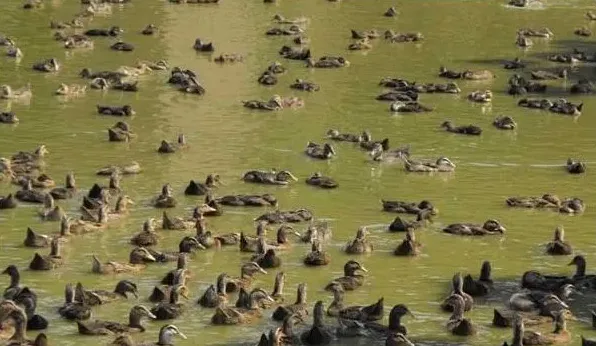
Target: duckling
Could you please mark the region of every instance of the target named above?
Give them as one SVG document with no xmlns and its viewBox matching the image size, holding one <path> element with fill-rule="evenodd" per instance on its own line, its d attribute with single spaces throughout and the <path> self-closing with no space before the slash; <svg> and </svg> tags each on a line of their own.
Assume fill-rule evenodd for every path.
<svg viewBox="0 0 596 346">
<path fill-rule="evenodd" d="M 209 287 L 198 301 L 198 304 L 204 307 L 210 308 L 214 308 L 218 306 L 227 302 L 227 298 L 226 287 L 228 276 L 226 273 L 221 273 L 217 278 L 216 285 L 210 285 Z"/>
<path fill-rule="evenodd" d="M 345 291 L 349 291 L 354 290 L 362 285 L 364 281 L 364 276 L 356 273 L 359 270 L 363 272 L 368 272 L 368 270 L 362 266 L 359 262 L 353 260 L 349 260 L 344 266 L 344 276 L 334 279 L 331 283 L 326 286 L 325 290 L 330 290 L 332 284 L 336 283 L 341 285 Z"/>
<path fill-rule="evenodd" d="M 143 247 L 148 246 L 157 245 L 159 237 L 155 231 L 154 226 L 154 219 L 150 218 L 143 223 L 143 230 L 139 233 L 132 237 L 130 242 L 131 244 Z"/>
<path fill-rule="evenodd" d="M 336 181 L 329 177 L 324 176 L 319 172 L 314 172 L 310 177 L 306 179 L 306 183 L 309 185 L 316 186 L 325 189 L 329 189 L 336 188 L 338 187 L 338 183 Z"/>
<path fill-rule="evenodd" d="M 551 255 L 568 255 L 572 254 L 573 250 L 570 244 L 564 241 L 564 230 L 562 226 L 558 226 L 555 230 L 554 237 L 553 241 L 548 243 L 546 246 L 546 252 Z"/>
<path fill-rule="evenodd" d="M 18 204 L 13 194 L 10 194 L 6 196 L 0 196 L 0 210 L 5 209 L 12 209 L 17 208 Z"/>
<path fill-rule="evenodd" d="M 513 130 L 517 127 L 517 123 L 514 121 L 512 117 L 508 116 L 498 116 L 498 117 L 494 119 L 493 124 L 497 129 L 506 130 Z"/>
<path fill-rule="evenodd" d="M 333 338 L 332 332 L 330 330 L 324 323 L 324 306 L 322 301 L 317 301 L 313 309 L 313 324 L 311 328 L 301 334 L 300 338 L 303 343 L 307 345 L 326 345 L 330 343 Z"/>
<path fill-rule="evenodd" d="M 193 45 L 193 49 L 197 50 L 195 51 L 206 52 L 214 52 L 214 46 L 212 42 L 207 43 L 203 42 L 200 38 L 196 38 L 194 43 Z"/>
<path fill-rule="evenodd" d="M 506 230 L 498 221 L 493 219 L 488 219 L 483 225 L 462 223 L 458 224 L 451 224 L 444 228 L 443 232 L 457 235 L 472 236 L 479 236 L 488 235 L 503 234 Z"/>
<path fill-rule="evenodd" d="M 131 106 L 130 105 L 118 106 L 110 106 L 96 105 L 98 114 L 102 115 L 123 116 L 131 116 L 135 114 L 135 113 Z"/>
<path fill-rule="evenodd" d="M 390 7 L 386 12 L 385 10 L 384 16 L 387 17 L 394 17 L 398 15 L 398 11 L 394 8 L 396 7 Z"/>
<path fill-rule="evenodd" d="M 110 47 L 112 50 L 121 51 L 130 52 L 134 50 L 134 46 L 132 44 L 121 41 L 117 41 L 117 42 L 111 45 Z"/>
<path fill-rule="evenodd" d="M 117 26 L 113 26 L 107 29 L 89 29 L 84 32 L 84 35 L 89 36 L 94 36 L 115 37 L 120 35 L 120 34 L 124 32 L 124 30 Z"/>
<path fill-rule="evenodd" d="M 115 333 L 145 332 L 145 328 L 141 323 L 144 316 L 155 320 L 156 316 L 145 307 L 141 305 L 135 305 L 130 311 L 128 324 L 117 322 L 97 320 L 88 322 L 77 321 L 77 325 L 79 334 L 88 335 L 111 335 Z"/>
<path fill-rule="evenodd" d="M 250 323 L 253 319 L 261 317 L 261 310 L 258 303 L 262 300 L 274 301 L 264 290 L 257 288 L 252 291 L 248 297 L 247 304 L 246 306 L 233 308 L 232 307 L 218 306 L 211 320 L 211 323 L 217 325 L 230 325 Z"/>
<path fill-rule="evenodd" d="M 412 229 L 407 229 L 405 239 L 396 248 L 393 253 L 397 256 L 415 256 L 419 254 L 422 246 L 419 242 L 416 241 L 415 234 Z"/>
<path fill-rule="evenodd" d="M 153 203 L 154 207 L 159 208 L 174 208 L 177 204 L 177 202 L 172 195 L 172 189 L 170 184 L 165 184 L 162 188 L 161 194 L 156 197 L 153 201 Z"/>
<path fill-rule="evenodd" d="M 459 126 L 454 126 L 452 122 L 450 121 L 446 121 L 441 124 L 441 127 L 446 129 L 446 131 L 459 134 L 472 135 L 479 135 L 482 133 L 482 129 L 479 127 L 475 125 Z"/>
<path fill-rule="evenodd" d="M 15 198 L 22 202 L 37 203 L 44 203 L 46 197 L 46 193 L 38 190 L 34 190 L 32 184 L 32 180 L 29 178 L 23 186 L 21 190 L 17 191 L 15 194 Z"/>
<path fill-rule="evenodd" d="M 173 153 L 177 151 L 179 149 L 183 148 L 187 145 L 185 136 L 181 133 L 178 137 L 176 145 L 165 140 L 162 140 L 160 145 L 158 149 L 157 150 L 158 153 Z"/>
<path fill-rule="evenodd" d="M 116 285 L 113 291 L 103 290 L 86 290 L 80 283 L 76 286 L 82 289 L 75 292 L 75 300 L 80 301 L 84 299 L 89 306 L 102 305 L 117 301 L 123 299 L 128 299 L 128 293 L 131 293 L 136 298 L 138 298 L 138 292 L 137 285 L 128 280 L 120 280 Z"/>
<path fill-rule="evenodd" d="M 241 270 L 241 274 L 239 278 L 230 278 L 226 284 L 226 292 L 230 293 L 238 291 L 242 287 L 248 287 L 252 282 L 255 273 L 261 273 L 265 274 L 268 273 L 255 262 L 249 262 L 242 265 Z"/>
<path fill-rule="evenodd" d="M 84 295 L 81 295 L 82 300 L 75 302 L 75 290 L 72 285 L 73 284 L 68 283 L 65 287 L 65 304 L 57 310 L 61 316 L 69 320 L 86 320 L 90 318 L 91 314 L 90 306 L 86 304 Z M 82 285 L 78 284 L 77 289 L 79 292 L 82 291 Z"/>
<path fill-rule="evenodd" d="M 336 154 L 335 150 L 332 145 L 326 143 L 322 146 L 318 144 L 309 141 L 305 150 L 305 154 L 313 158 L 318 159 L 329 159 Z"/>
<path fill-rule="evenodd" d="M 122 263 L 111 261 L 102 264 L 97 257 L 98 256 L 93 255 L 92 268 L 92 272 L 99 274 L 124 273 L 137 272 L 146 267 L 145 262 L 155 262 L 156 260 L 146 248 L 139 247 L 132 250 L 129 257 L 129 263 Z"/>
<path fill-rule="evenodd" d="M 17 89 L 12 89 L 12 87 L 8 85 L 0 85 L 0 99 L 23 100 L 29 100 L 32 96 L 32 92 L 30 84 L 27 84 L 25 87 Z"/>
<path fill-rule="evenodd" d="M 29 269 L 39 271 L 44 270 L 52 270 L 63 265 L 63 259 L 61 255 L 61 246 L 60 242 L 58 238 L 53 238 L 50 244 L 51 248 L 50 254 L 46 256 L 42 256 L 37 253 L 36 252 L 34 256 L 29 265 Z"/>
<path fill-rule="evenodd" d="M 306 296 L 306 283 L 300 283 L 297 288 L 297 297 L 295 302 L 296 303 L 282 306 L 278 306 L 276 310 L 272 313 L 272 318 L 277 321 L 283 321 L 289 316 L 294 314 L 302 318 L 306 317 L 308 314 Z"/>
<path fill-rule="evenodd" d="M 569 157 L 566 163 L 566 168 L 569 173 L 574 174 L 580 174 L 585 173 L 586 169 L 586 164 L 580 161 L 576 161 L 570 158 Z"/>
<path fill-rule="evenodd" d="M 451 331 L 452 334 L 460 336 L 468 336 L 476 334 L 476 329 L 471 320 L 464 317 L 465 305 L 464 298 L 459 295 L 453 295 L 448 299 L 450 300 L 449 304 L 453 306 L 453 312 L 449 319 L 447 323 L 447 329 Z"/>
<path fill-rule="evenodd" d="M 313 239 L 312 244 L 311 252 L 307 254 L 303 261 L 305 265 L 310 266 L 319 266 L 326 265 L 330 263 L 330 256 L 327 252 L 323 251 L 321 242 L 317 239 Z"/>
<path fill-rule="evenodd" d="M 32 65 L 32 69 L 41 72 L 55 72 L 59 71 L 60 67 L 60 65 L 57 60 L 56 58 L 51 58 L 45 60 L 41 62 L 35 63 Z"/>
<path fill-rule="evenodd" d="M 352 241 L 348 242 L 345 248 L 345 252 L 349 254 L 354 254 L 369 253 L 373 251 L 373 245 L 365 238 L 368 232 L 365 227 L 360 227 L 357 232 L 356 236 Z"/>
<path fill-rule="evenodd" d="M 141 34 L 148 36 L 153 35 L 158 32 L 159 32 L 159 28 L 156 25 L 152 24 L 148 24 L 141 32 Z"/>
<path fill-rule="evenodd" d="M 178 284 L 173 287 L 170 295 L 170 299 L 168 303 L 163 302 L 159 303 L 151 309 L 151 313 L 155 315 L 157 320 L 163 320 L 174 319 L 178 317 L 182 314 L 183 310 L 183 305 L 179 303 L 179 295 L 187 299 L 188 299 L 187 293 L 189 289 L 184 285 Z"/>
<path fill-rule="evenodd" d="M 468 311 L 472 309 L 474 302 L 472 296 L 467 293 L 463 291 L 463 280 L 461 275 L 462 274 L 458 272 L 453 276 L 452 281 L 452 286 L 453 290 L 449 297 L 446 298 L 441 305 L 441 307 L 444 311 L 453 312 L 456 307 L 452 298 L 455 296 L 460 296 L 464 302 L 463 311 Z"/>
<path fill-rule="evenodd" d="M 142 171 L 140 164 L 135 161 L 133 161 L 127 165 L 117 166 L 112 165 L 104 167 L 100 169 L 95 173 L 98 175 L 109 176 L 113 176 L 114 174 L 119 175 L 128 175 L 137 174 Z"/>
</svg>

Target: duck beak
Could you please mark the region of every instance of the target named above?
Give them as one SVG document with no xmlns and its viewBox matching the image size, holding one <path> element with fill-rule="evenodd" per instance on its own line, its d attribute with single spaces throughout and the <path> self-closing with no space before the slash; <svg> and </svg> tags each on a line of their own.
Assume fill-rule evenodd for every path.
<svg viewBox="0 0 596 346">
<path fill-rule="evenodd" d="M 135 203 L 132 199 L 128 199 L 127 202 L 132 205 L 135 205 Z"/>
<path fill-rule="evenodd" d="M 202 207 L 202 211 L 205 212 L 214 212 L 218 210 L 207 205 L 205 205 Z"/>
<path fill-rule="evenodd" d="M 360 267 L 359 269 L 363 271 L 364 272 L 368 272 L 368 271 L 365 267 L 361 266 Z"/>
<path fill-rule="evenodd" d="M 499 230 L 501 233 L 505 233 L 506 232 L 506 228 L 502 226 L 501 227 L 500 225 Z"/>
<path fill-rule="evenodd" d="M 302 236 L 299 232 L 293 231 L 295 232 L 291 232 L 298 237 L 302 237 Z"/>
<path fill-rule="evenodd" d="M 157 318 L 154 314 L 149 311 L 148 310 L 147 316 L 152 319 L 156 319 Z"/>
<path fill-rule="evenodd" d="M 187 336 L 181 332 L 179 331 L 178 330 L 178 335 L 183 339 L 187 339 Z"/>
<path fill-rule="evenodd" d="M 267 274 L 267 270 L 266 272 L 263 268 L 259 267 L 259 272 L 264 273 L 262 274 Z"/>
<path fill-rule="evenodd" d="M 145 261 L 146 260 L 153 262 L 156 262 L 156 260 L 154 256 L 147 252 L 145 257 Z"/>
<path fill-rule="evenodd" d="M 137 300 L 139 298 L 138 293 L 136 290 L 134 290 L 131 292 L 135 297 Z"/>
<path fill-rule="evenodd" d="M 292 180 L 296 182 L 298 181 L 298 178 L 294 176 L 291 172 L 288 172 L 289 175 Z"/>
</svg>

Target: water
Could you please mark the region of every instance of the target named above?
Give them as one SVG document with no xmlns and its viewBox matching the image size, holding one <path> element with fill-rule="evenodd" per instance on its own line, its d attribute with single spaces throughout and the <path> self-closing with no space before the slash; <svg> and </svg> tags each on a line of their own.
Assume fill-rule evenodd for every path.
<svg viewBox="0 0 596 346">
<path fill-rule="evenodd" d="M 122 26 L 124 40 L 137 46 L 133 53 L 110 51 L 111 39 L 97 38 L 93 51 L 65 51 L 48 27 L 50 19 L 68 20 L 81 9 L 74 2 L 48 1 L 42 10 L 23 11 L 20 1 L 6 0 L 0 15 L 0 31 L 15 38 L 25 56 L 20 62 L 0 57 L 0 83 L 19 87 L 30 81 L 35 95 L 29 104 L 1 104 L 17 113 L 22 122 L 16 126 L 0 125 L 0 154 L 5 157 L 19 150 L 32 150 L 43 142 L 49 149 L 47 173 L 62 185 L 63 175 L 72 170 L 84 191 L 95 182 L 108 183 L 93 172 L 104 165 L 138 161 L 144 169 L 141 175 L 123 178 L 122 187 L 136 202 L 129 217 L 115 222 L 103 233 L 73 238 L 64 251 L 66 265 L 49 273 L 24 270 L 35 252 L 21 246 L 27 225 L 42 233 L 56 232 L 58 224 L 38 222 L 35 206 L 22 204 L 18 209 L 0 212 L 0 267 L 13 263 L 22 269 L 23 282 L 39 293 L 39 312 L 50 319 L 51 328 L 47 331 L 52 344 L 108 343 L 112 338 L 79 337 L 74 324 L 61 320 L 56 311 L 62 303 L 64 283 L 80 281 L 88 287 L 110 289 L 122 278 L 130 278 L 139 284 L 142 298 L 94 308 L 94 318 L 125 321 L 131 306 L 143 301 L 157 281 L 173 264 L 152 266 L 137 276 L 101 276 L 90 274 L 92 253 L 106 260 L 127 261 L 130 240 L 146 218 L 162 215 L 148 204 L 165 182 L 173 184 L 180 207 L 170 213 L 182 217 L 201 199 L 184 197 L 182 193 L 189 179 L 203 180 L 208 173 L 218 172 L 226 184 L 215 193 L 274 193 L 283 209 L 310 207 L 318 218 L 330 219 L 335 237 L 327 247 L 333 261 L 325 268 L 304 268 L 302 261 L 310 246 L 298 244 L 280 254 L 286 276 L 286 298 L 292 301 L 297 283 L 307 282 L 309 302 L 332 300 L 322 287 L 341 273 L 344 262 L 355 257 L 370 270 L 364 287 L 346 296 L 347 304 L 369 304 L 384 296 L 387 307 L 404 302 L 418 317 L 405 319 L 412 340 L 494 345 L 510 339 L 510 331 L 490 327 L 493 305 L 478 305 L 467 315 L 478 325 L 479 335 L 465 339 L 452 337 L 444 326 L 448 317 L 437 306 L 449 290 L 450 278 L 456 270 L 477 275 L 482 260 L 492 260 L 496 280 L 517 280 L 525 270 L 535 269 L 553 273 L 571 273 L 568 257 L 552 258 L 542 252 L 556 225 L 564 225 L 569 242 L 593 264 L 596 245 L 592 233 L 595 212 L 590 206 L 582 216 L 569 216 L 550 212 L 508 209 L 503 202 L 507 196 L 553 194 L 582 197 L 589 206 L 596 195 L 592 173 L 571 177 L 561 166 L 569 156 L 596 162 L 593 132 L 596 121 L 589 116 L 596 102 L 587 96 L 569 98 L 585 102 L 584 115 L 578 119 L 519 108 L 514 98 L 505 94 L 509 72 L 502 69 L 500 61 L 518 56 L 528 61 L 530 69 L 554 69 L 563 66 L 545 61 L 547 52 L 567 52 L 573 47 L 591 47 L 592 39 L 574 37 L 573 29 L 587 24 L 583 14 L 593 3 L 586 1 L 547 0 L 527 10 L 504 6 L 502 1 L 400 1 L 396 19 L 381 16 L 393 2 L 382 0 L 370 4 L 348 0 L 338 3 L 310 0 L 267 5 L 260 2 L 223 1 L 218 5 L 175 5 L 161 1 L 139 2 L 114 7 L 111 17 L 94 17 L 87 27 Z M 215 327 L 208 324 L 213 311 L 196 306 L 195 301 L 222 270 L 235 275 L 249 255 L 227 247 L 221 251 L 204 251 L 193 256 L 189 286 L 192 293 L 185 315 L 174 323 L 190 338 L 179 345 L 256 343 L 261 332 L 276 325 L 267 318 L 249 326 Z M 64 102 L 51 95 L 60 83 L 84 83 L 77 74 L 84 67 L 107 71 L 141 60 L 167 59 L 171 66 L 181 66 L 197 71 L 208 93 L 203 96 L 183 95 L 164 83 L 169 72 L 141 76 L 139 93 L 89 91 L 85 97 Z M 409 144 L 414 158 L 447 156 L 459 166 L 453 174 L 422 175 L 405 173 L 401 164 L 371 164 L 364 152 L 345 143 L 335 145 L 339 156 L 327 162 L 313 161 L 302 154 L 307 140 L 322 142 L 329 127 L 352 133 L 368 129 L 376 139 L 389 137 L 393 147 Z M 392 115 L 388 104 L 373 100 L 382 90 L 377 84 L 382 77 L 392 76 L 420 82 L 443 82 L 437 76 L 440 64 L 452 69 L 491 69 L 498 77 L 493 81 L 460 83 L 461 95 L 421 95 L 420 101 L 437 109 L 424 115 Z M 281 58 L 276 53 L 289 38 L 264 36 L 275 12 L 290 18 L 308 16 L 308 34 L 314 56 L 343 54 L 352 64 L 349 68 L 334 70 L 307 69 L 302 62 L 282 61 L 289 70 L 275 87 L 262 87 L 255 81 L 268 64 Z M 439 216 L 429 228 L 416 234 L 425 247 L 417 258 L 395 258 L 390 253 L 404 235 L 386 233 L 381 225 L 390 223 L 394 216 L 380 211 L 380 199 L 431 200 L 440 210 Z M 275 168 L 289 169 L 302 180 L 315 171 L 334 177 L 341 187 L 332 191 L 317 190 L 300 182 L 284 187 L 249 185 L 239 179 L 246 170 Z M 390 44 L 379 38 L 369 52 L 347 52 L 351 28 L 422 32 L 426 38 L 421 44 Z M 106 129 L 119 120 L 95 115 L 95 104 L 128 104 L 136 108 L 137 116 L 127 120 L 139 136 L 128 144 L 107 142 Z M 482 222 L 496 217 L 508 228 L 505 237 L 460 238 L 443 234 L 440 227 L 455 222 Z M 208 219 L 208 227 L 216 234 L 238 230 L 254 232 L 253 219 L 267 209 L 228 209 L 223 217 Z M 303 109 L 264 113 L 243 109 L 240 100 L 269 98 L 273 94 L 302 96 L 307 104 Z M 348 256 L 340 250 L 361 225 L 374 225 L 370 237 L 376 246 L 373 255 Z M 243 64 L 219 65 L 191 49 L 196 36 L 215 43 L 217 53 L 239 53 L 245 56 Z M 533 47 L 524 51 L 513 45 L 519 27 L 541 28 L 547 26 L 555 33 L 555 40 L 536 40 Z M 476 123 L 484 128 L 483 136 L 470 138 L 444 133 L 438 125 L 449 118 L 457 124 Z M 185 132 L 191 148 L 173 155 L 159 156 L 155 151 L 162 139 L 173 140 L 179 132 Z M 56 56 L 64 68 L 57 74 L 40 74 L 30 71 L 32 63 Z M 466 100 L 467 93 L 479 89 L 491 89 L 495 95 L 492 105 L 476 105 Z M 496 115 L 512 115 L 520 127 L 515 132 L 498 131 L 490 125 Z M 319 93 L 302 93 L 288 88 L 295 77 L 315 81 L 322 87 Z M 163 232 L 158 249 L 174 248 L 183 234 Z M 549 81 L 549 97 L 560 97 L 573 82 Z M 577 345 L 580 334 L 591 335 L 587 323 L 572 321 L 569 328 Z M 582 75 L 594 78 L 591 64 L 573 66 L 570 80 Z M 162 322 L 148 322 L 149 330 L 136 340 L 154 340 Z M 276 271 L 258 277 L 254 285 L 271 289 Z M 151 22 L 162 29 L 157 37 L 145 37 L 138 32 Z M 72 216 L 76 214 L 82 195 L 61 204 Z M 15 186 L 0 185 L 0 195 L 16 190 Z"/>
</svg>

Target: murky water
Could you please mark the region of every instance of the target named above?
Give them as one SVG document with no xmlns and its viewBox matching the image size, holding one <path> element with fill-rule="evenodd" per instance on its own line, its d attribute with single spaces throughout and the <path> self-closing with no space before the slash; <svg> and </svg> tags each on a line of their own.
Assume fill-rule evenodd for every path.
<svg viewBox="0 0 596 346">
<path fill-rule="evenodd" d="M 297 283 L 307 282 L 309 301 L 332 301 L 323 286 L 341 273 L 346 260 L 355 257 L 370 270 L 364 287 L 346 296 L 347 304 L 369 304 L 384 296 L 387 306 L 405 302 L 418 318 L 405 320 L 413 341 L 445 340 L 473 345 L 494 345 L 510 338 L 510 331 L 491 328 L 492 304 L 478 305 L 468 315 L 478 325 L 479 335 L 467 339 L 453 338 L 444 326 L 448 317 L 437 306 L 449 289 L 450 277 L 457 271 L 478 273 L 482 260 L 492 260 L 495 280 L 516 280 L 527 269 L 569 274 L 568 257 L 554 258 L 543 255 L 543 244 L 550 240 L 555 225 L 564 225 L 569 243 L 592 264 L 596 242 L 593 233 L 595 211 L 589 207 L 583 215 L 574 217 L 548 212 L 507 209 L 503 200 L 510 195 L 540 195 L 547 192 L 583 198 L 589 206 L 596 197 L 593 175 L 569 176 L 560 165 L 570 156 L 596 163 L 594 99 L 587 96 L 569 98 L 584 101 L 584 115 L 577 119 L 516 107 L 517 100 L 505 94 L 509 72 L 503 69 L 500 61 L 518 56 L 529 62 L 528 68 L 554 69 L 560 65 L 544 61 L 546 53 L 591 46 L 594 39 L 574 37 L 573 29 L 588 24 L 583 17 L 591 1 L 547 0 L 529 9 L 510 8 L 501 1 L 399 1 L 396 19 L 381 16 L 393 1 L 364 2 L 349 0 L 338 3 L 317 0 L 287 1 L 268 6 L 260 1 L 223 0 L 219 5 L 175 5 L 163 1 L 137 2 L 114 7 L 112 16 L 92 18 L 87 27 L 122 26 L 124 40 L 137 46 L 133 53 L 110 51 L 111 39 L 96 38 L 94 51 L 65 51 L 48 27 L 50 19 L 69 20 L 81 8 L 73 1 L 47 1 L 43 10 L 23 11 L 19 0 L 7 0 L 0 12 L 0 31 L 14 38 L 26 56 L 19 62 L 0 57 L 0 83 L 18 87 L 31 82 L 34 94 L 30 104 L 2 103 L 2 108 L 14 110 L 22 121 L 16 126 L 0 125 L 0 157 L 46 144 L 51 153 L 46 160 L 48 174 L 61 183 L 66 172 L 73 171 L 82 190 L 104 180 L 93 174 L 98 167 L 137 160 L 144 169 L 141 175 L 123 178 L 123 189 L 137 202 L 128 218 L 113 222 L 106 232 L 71 239 L 64 251 L 66 265 L 54 271 L 41 273 L 24 270 L 35 252 L 21 246 L 27 226 L 45 234 L 57 230 L 57 224 L 37 221 L 36 206 L 22 204 L 18 209 L 0 212 L 0 267 L 13 263 L 22 268 L 23 283 L 35 289 L 40 298 L 39 311 L 50 319 L 49 337 L 52 344 L 108 343 L 112 338 L 80 337 L 74 324 L 61 320 L 56 309 L 62 304 L 64 283 L 80 281 L 89 287 L 111 289 L 118 280 L 129 277 L 139 284 L 143 302 L 159 277 L 173 265 L 155 265 L 136 276 L 98 276 L 90 273 L 92 253 L 104 260 L 125 261 L 131 248 L 129 241 L 146 217 L 160 217 L 161 212 L 148 205 L 164 183 L 172 183 L 181 206 L 171 213 L 185 216 L 200 199 L 184 197 L 183 190 L 190 179 L 202 180 L 208 173 L 219 173 L 225 183 L 216 194 L 267 192 L 277 195 L 282 209 L 309 207 L 318 218 L 330 219 L 335 238 L 326 246 L 333 259 L 327 268 L 305 268 L 301 261 L 309 246 L 301 244 L 280 253 L 287 276 L 286 297 L 292 301 Z M 205 251 L 192 256 L 191 299 L 183 316 L 174 322 L 190 338 L 179 345 L 228 344 L 258 340 L 260 333 L 275 325 L 268 317 L 250 326 L 215 327 L 208 324 L 213 311 L 194 304 L 208 285 L 223 271 L 234 274 L 250 256 L 228 247 L 220 251 Z M 84 67 L 110 71 L 124 65 L 134 65 L 135 61 L 165 59 L 172 65 L 196 70 L 208 93 L 204 96 L 184 95 L 165 84 L 168 71 L 140 77 L 140 93 L 89 91 L 85 97 L 64 102 L 51 95 L 60 83 L 84 83 L 77 74 Z M 375 138 L 389 137 L 393 147 L 409 144 L 414 158 L 434 158 L 444 154 L 458 165 L 455 174 L 424 175 L 406 174 L 401 164 L 373 164 L 363 152 L 349 144 L 337 144 L 337 157 L 327 162 L 315 162 L 302 155 L 307 140 L 322 141 L 328 127 L 356 133 L 368 128 Z M 375 251 L 371 256 L 347 256 L 341 249 L 361 225 L 388 225 L 395 216 L 381 211 L 380 199 L 431 200 L 441 212 L 433 224 L 416 235 L 424 245 L 422 256 L 401 259 L 390 254 L 404 235 L 387 233 L 384 227 L 371 227 Z M 373 100 L 382 90 L 377 84 L 380 78 L 389 76 L 424 82 L 441 82 L 437 75 L 440 64 L 453 69 L 491 69 L 498 77 L 490 82 L 460 82 L 461 95 L 421 95 L 421 102 L 437 109 L 424 115 L 392 115 L 386 103 Z M 274 87 L 262 87 L 255 80 L 272 61 L 281 60 L 276 51 L 290 39 L 263 35 L 277 12 L 289 18 L 304 16 L 311 18 L 307 30 L 314 56 L 343 54 L 352 64 L 349 68 L 334 70 L 307 69 L 302 62 L 282 61 L 289 70 Z M 274 168 L 289 169 L 302 180 L 317 170 L 338 180 L 341 188 L 331 191 L 317 190 L 300 182 L 284 187 L 251 185 L 239 180 L 244 170 Z M 422 32 L 426 39 L 420 44 L 390 44 L 379 38 L 370 52 L 347 52 L 351 28 Z M 138 137 L 128 144 L 107 142 L 106 129 L 118 120 L 94 114 L 98 104 L 131 104 L 138 114 L 128 120 Z M 446 235 L 439 230 L 452 222 L 480 222 L 497 217 L 508 229 L 506 236 L 469 239 Z M 222 217 L 208 219 L 208 227 L 214 234 L 238 230 L 254 232 L 252 219 L 267 209 L 227 209 Z M 302 96 L 307 104 L 303 109 L 270 113 L 252 112 L 241 107 L 241 99 L 268 99 L 273 94 Z M 215 43 L 217 53 L 243 53 L 245 62 L 221 66 L 191 49 L 196 36 Z M 515 33 L 520 27 L 541 28 L 547 26 L 557 35 L 552 40 L 535 40 L 535 45 L 524 52 L 515 46 Z M 93 309 L 94 318 L 126 321 L 129 308 L 138 302 L 131 300 Z M 471 138 L 445 133 L 438 125 L 449 118 L 458 124 L 474 123 L 484 128 L 483 136 Z M 191 148 L 172 155 L 158 155 L 155 151 L 161 139 L 174 139 L 179 132 L 185 132 Z M 64 67 L 56 74 L 32 73 L 31 64 L 49 57 L 57 57 Z M 466 101 L 466 94 L 477 89 L 491 89 L 495 95 L 492 105 L 482 106 Z M 297 77 L 320 83 L 321 91 L 310 94 L 293 91 L 288 85 Z M 490 124 L 496 115 L 511 115 L 520 127 L 512 132 L 495 130 Z M 183 233 L 163 231 L 159 249 L 175 248 Z M 573 82 L 549 81 L 549 97 L 560 97 Z M 577 345 L 580 334 L 593 335 L 585 322 L 572 322 L 569 327 Z M 593 75 L 593 64 L 573 66 L 570 80 Z M 59 203 L 73 215 L 77 214 L 83 190 L 78 198 Z M 153 340 L 162 323 L 152 322 L 139 340 Z M 162 29 L 156 37 L 145 37 L 138 32 L 151 22 Z M 271 289 L 275 270 L 257 278 L 255 285 Z M 0 185 L 0 196 L 16 189 L 10 185 Z"/>
</svg>

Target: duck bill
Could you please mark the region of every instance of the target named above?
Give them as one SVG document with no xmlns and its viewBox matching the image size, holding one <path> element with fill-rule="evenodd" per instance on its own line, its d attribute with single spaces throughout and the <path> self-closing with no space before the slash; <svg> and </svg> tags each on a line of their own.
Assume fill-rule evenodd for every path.
<svg viewBox="0 0 596 346">
<path fill-rule="evenodd" d="M 364 272 L 368 272 L 368 271 L 365 267 L 361 266 L 358 268 Z"/>
<path fill-rule="evenodd" d="M 288 172 L 289 177 L 294 181 L 297 182 L 298 180 L 298 178 L 294 176 L 291 172 Z"/>
<path fill-rule="evenodd" d="M 291 233 L 293 233 L 293 234 L 300 238 L 303 236 L 298 232 L 295 231 Z"/>
<path fill-rule="evenodd" d="M 203 213 L 208 212 L 214 212 L 218 210 L 214 208 L 207 205 L 206 205 L 201 208 L 203 212 Z"/>
<path fill-rule="evenodd" d="M 133 200 L 129 199 L 127 200 L 128 204 L 133 205 L 135 205 L 135 202 Z"/>
<path fill-rule="evenodd" d="M 506 232 L 506 228 L 502 226 L 501 227 L 500 225 L 499 230 L 501 233 L 505 233 Z"/>
<path fill-rule="evenodd" d="M 149 253 L 147 253 L 144 258 L 146 261 L 155 262 L 156 262 L 156 258 L 154 256 Z"/>
<path fill-rule="evenodd" d="M 183 339 L 187 339 L 187 336 L 181 332 L 179 331 L 178 330 L 178 335 Z"/>
<path fill-rule="evenodd" d="M 263 268 L 259 267 L 259 270 L 258 270 L 260 273 L 267 274 L 267 270 L 266 272 Z"/>
</svg>

